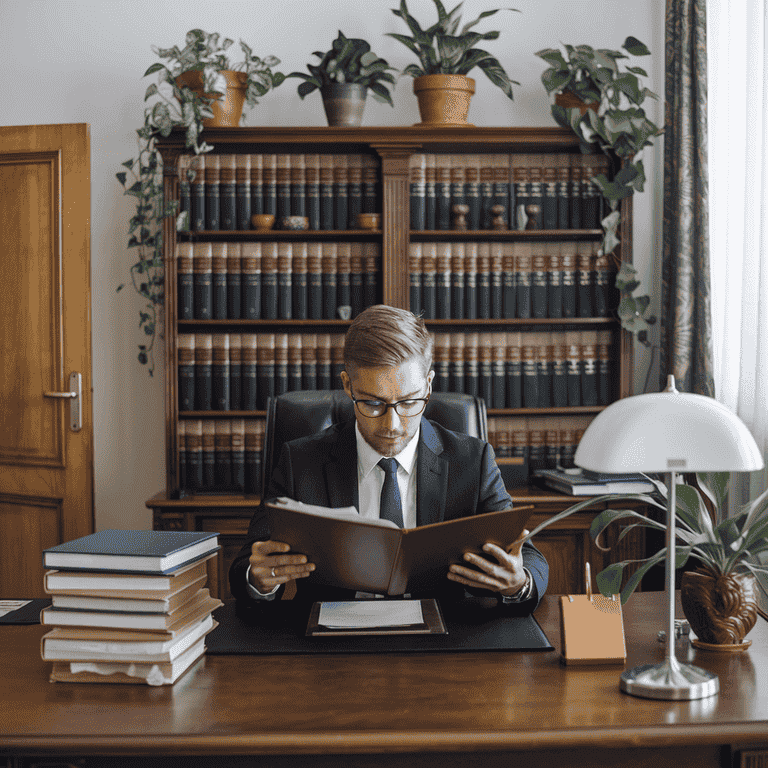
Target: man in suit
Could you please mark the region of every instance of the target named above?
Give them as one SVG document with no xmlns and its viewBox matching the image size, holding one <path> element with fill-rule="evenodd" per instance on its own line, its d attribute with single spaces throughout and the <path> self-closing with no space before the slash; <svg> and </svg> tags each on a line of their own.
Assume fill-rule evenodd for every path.
<svg viewBox="0 0 768 768">
<path fill-rule="evenodd" d="M 451 431 L 421 417 L 431 393 L 433 341 L 422 320 L 406 310 L 380 305 L 366 309 L 352 323 L 345 337 L 343 387 L 355 405 L 355 421 L 332 426 L 323 432 L 285 444 L 264 498 L 287 497 L 306 503 L 331 507 L 356 506 L 362 517 L 391 519 L 404 528 L 509 508 L 513 506 L 501 478 L 491 446 L 481 440 Z M 527 614 L 534 610 L 547 587 L 548 567 L 545 558 L 530 542 L 517 540 L 505 549 L 488 542 L 482 555 L 466 553 L 466 564 L 451 564 L 437 596 L 456 600 L 470 595 L 492 597 L 511 614 Z M 321 586 L 305 580 L 315 568 L 302 554 L 291 553 L 288 544 L 271 540 L 265 510 L 260 507 L 250 523 L 248 540 L 229 570 L 231 591 L 238 600 L 260 601 L 278 598 L 286 582 L 296 578 L 297 598 L 312 600 L 353 600 L 354 592 Z"/>
</svg>

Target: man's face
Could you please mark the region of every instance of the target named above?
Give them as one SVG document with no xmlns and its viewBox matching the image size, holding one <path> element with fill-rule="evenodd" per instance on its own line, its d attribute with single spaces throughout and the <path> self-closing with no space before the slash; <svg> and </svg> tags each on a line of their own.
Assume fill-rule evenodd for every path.
<svg viewBox="0 0 768 768">
<path fill-rule="evenodd" d="M 357 369 L 351 380 L 346 371 L 341 373 L 342 382 L 348 395 L 357 399 L 393 403 L 403 400 L 426 397 L 430 394 L 433 371 L 425 375 L 422 362 L 415 357 L 397 366 L 385 366 Z M 401 416 L 392 408 L 388 408 L 385 414 L 374 418 L 363 416 L 356 405 L 355 414 L 360 432 L 368 444 L 381 455 L 389 457 L 399 454 L 418 431 L 422 413 L 412 417 Z"/>
</svg>

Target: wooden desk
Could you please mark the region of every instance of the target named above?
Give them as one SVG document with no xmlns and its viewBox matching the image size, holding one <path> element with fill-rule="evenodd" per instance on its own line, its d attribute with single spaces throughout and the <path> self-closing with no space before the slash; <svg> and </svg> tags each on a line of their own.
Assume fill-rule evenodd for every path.
<svg viewBox="0 0 768 768">
<path fill-rule="evenodd" d="M 0 662 L 0 757 L 13 767 L 58 759 L 87 766 L 135 765 L 143 768 L 187 766 L 316 766 L 369 767 L 386 763 L 418 768 L 480 765 L 484 768 L 521 765 L 552 766 L 721 766 L 738 765 L 739 748 L 768 748 L 768 623 L 761 619 L 750 634 L 752 649 L 738 656 L 681 650 L 679 657 L 720 674 L 721 693 L 716 697 L 692 702 L 667 702 L 633 698 L 619 691 L 620 667 L 565 668 L 554 652 L 522 653 L 502 652 L 410 655 L 206 656 L 172 687 L 155 688 L 123 685 L 52 684 L 47 681 L 49 665 L 39 658 L 39 639 L 46 629 L 40 626 L 0 626 L 3 653 Z M 639 593 L 624 608 L 630 665 L 663 659 L 664 648 L 655 638 L 664 621 L 663 593 Z M 556 596 L 546 596 L 536 616 L 559 652 L 559 616 Z"/>
</svg>

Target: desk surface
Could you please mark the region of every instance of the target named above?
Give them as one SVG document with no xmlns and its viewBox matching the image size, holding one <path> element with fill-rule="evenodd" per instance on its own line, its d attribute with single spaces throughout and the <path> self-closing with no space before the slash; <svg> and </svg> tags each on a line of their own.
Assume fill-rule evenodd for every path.
<svg viewBox="0 0 768 768">
<path fill-rule="evenodd" d="M 559 610 L 556 596 L 546 596 L 536 615 L 557 652 L 503 652 L 418 654 L 277 656 L 206 656 L 172 687 L 48 683 L 49 664 L 40 659 L 39 640 L 46 626 L 0 626 L 3 653 L 0 662 L 0 755 L 218 755 L 422 753 L 689 746 L 694 750 L 708 745 L 768 743 L 768 623 L 761 618 L 748 637 L 754 642 L 750 651 L 734 655 L 696 651 L 679 642 L 679 656 L 720 675 L 720 695 L 693 702 L 664 702 L 631 697 L 619 691 L 620 666 L 575 668 L 559 665 Z M 624 606 L 629 665 L 663 660 L 664 646 L 655 639 L 664 622 L 664 593 L 638 593 Z"/>
</svg>

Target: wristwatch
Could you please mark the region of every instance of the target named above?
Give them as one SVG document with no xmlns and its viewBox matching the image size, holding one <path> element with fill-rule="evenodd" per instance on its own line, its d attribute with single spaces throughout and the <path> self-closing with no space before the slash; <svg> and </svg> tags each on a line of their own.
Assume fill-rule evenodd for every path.
<svg viewBox="0 0 768 768">
<path fill-rule="evenodd" d="M 526 581 L 522 588 L 516 593 L 512 595 L 501 595 L 501 601 L 504 605 L 519 603 L 529 599 L 533 591 L 533 579 L 527 567 L 522 567 L 526 575 Z"/>
</svg>

